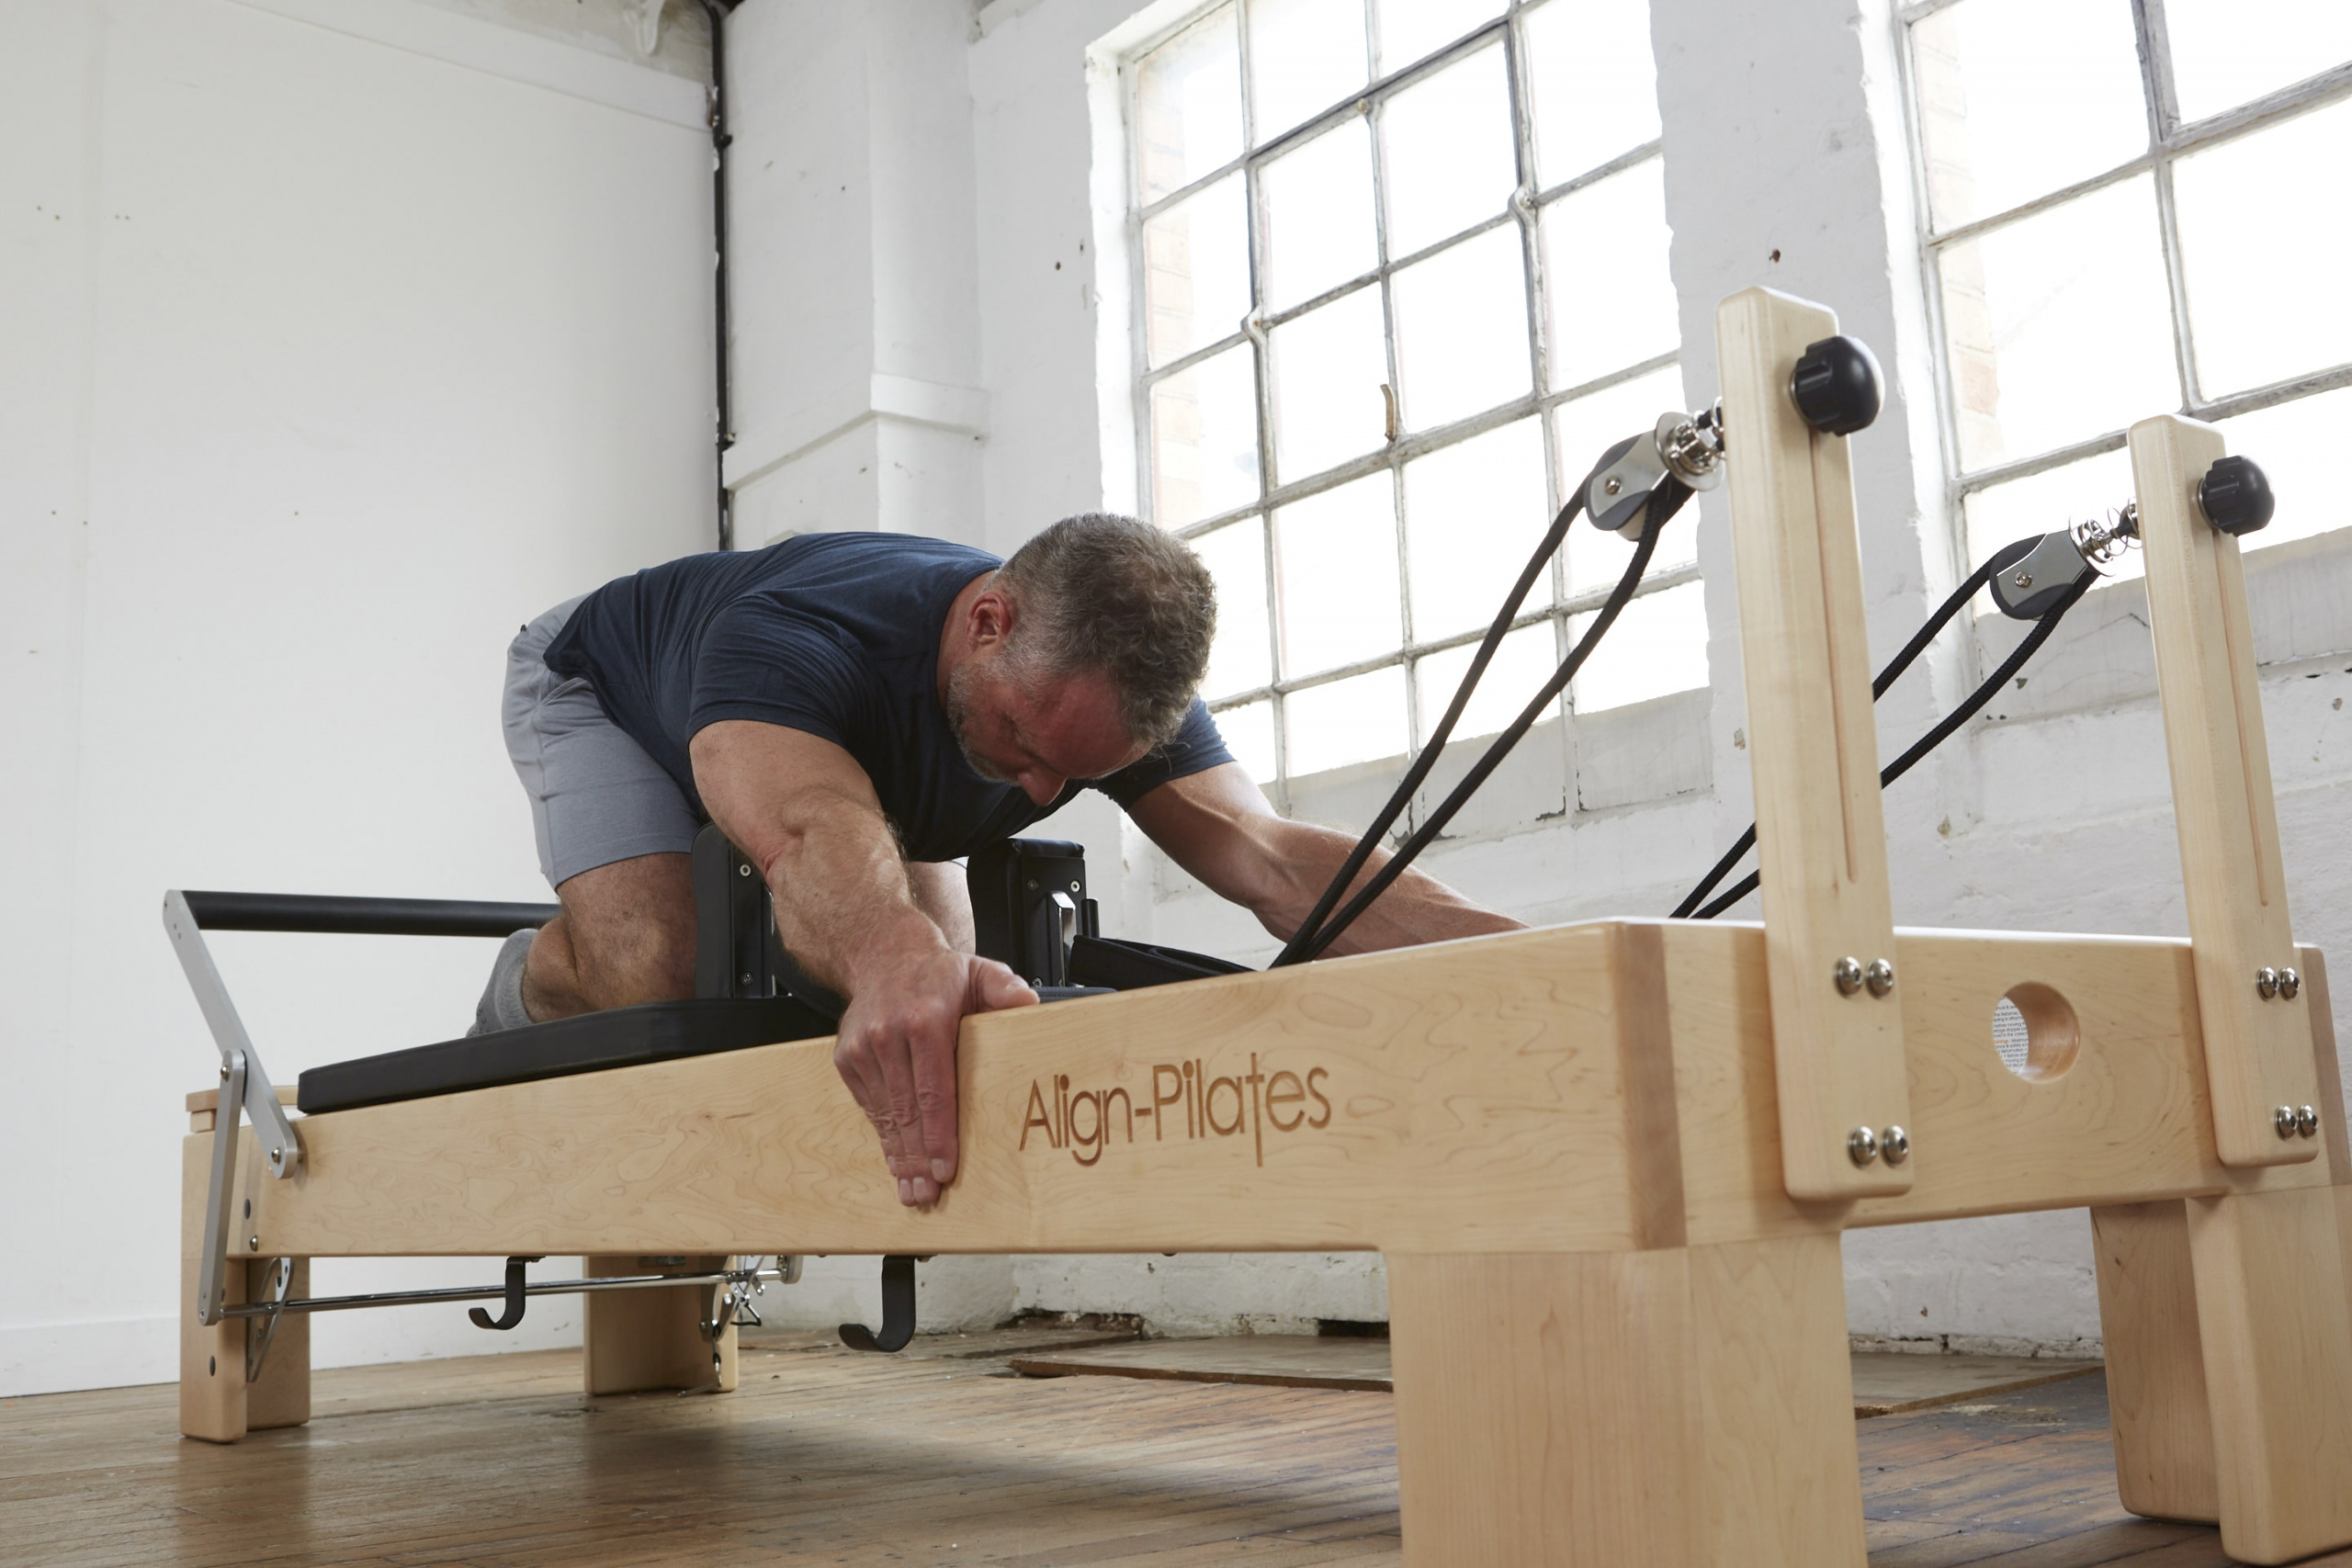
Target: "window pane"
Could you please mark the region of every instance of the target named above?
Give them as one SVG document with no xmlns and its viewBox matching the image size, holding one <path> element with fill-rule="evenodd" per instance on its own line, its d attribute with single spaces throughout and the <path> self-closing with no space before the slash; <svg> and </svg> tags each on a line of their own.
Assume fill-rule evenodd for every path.
<svg viewBox="0 0 2352 1568">
<path fill-rule="evenodd" d="M 1407 465 L 1404 474 L 1413 637 L 1424 642 L 1489 625 L 1550 520 L 1539 422 L 1530 418 L 1436 452 Z M 1521 608 L 1535 608 L 1551 602 L 1550 582 L 1539 578 Z"/>
<path fill-rule="evenodd" d="M 1386 412 L 1381 388 L 1388 379 L 1379 288 L 1371 286 L 1274 329 L 1270 336 L 1272 359 L 1276 461 L 1279 481 L 1289 484 L 1380 446 L 1385 438 Z"/>
<path fill-rule="evenodd" d="M 1549 360 L 1554 389 L 1577 385 L 1674 349 L 1679 342 L 1679 305 L 1669 268 L 1670 232 L 1665 220 L 1662 160 L 1652 159 L 1546 206 L 1541 222 L 1549 309 Z"/>
<path fill-rule="evenodd" d="M 1393 283 L 1398 335 L 1397 347 L 1404 427 L 1413 432 L 1439 427 L 1527 394 L 1532 379 L 1521 232 L 1518 224 L 1506 224 L 1397 273 Z"/>
<path fill-rule="evenodd" d="M 1179 527 L 1248 503 L 1258 495 L 1257 434 L 1253 360 L 1250 345 L 1245 343 L 1153 385 L 1149 399 L 1154 457 L 1154 521 L 1163 527 Z"/>
<path fill-rule="evenodd" d="M 1407 750 L 1404 671 L 1392 667 L 1290 694 L 1284 701 L 1288 774 L 1295 778 L 1341 766 L 1400 756 Z"/>
<path fill-rule="evenodd" d="M 2253 550 L 2352 525 L 2352 494 L 2343 484 L 2344 432 L 2352 424 L 2352 389 L 2344 389 L 2233 418 L 2220 424 L 2231 450 L 2255 459 L 2271 480 L 2278 502 L 2275 519 L 2261 532 L 2242 537 L 2242 546 Z"/>
<path fill-rule="evenodd" d="M 1616 442 L 1654 429 L 1660 414 L 1684 409 L 1679 368 L 1669 367 L 1559 405 L 1554 414 L 1558 434 L 1557 466 L 1565 499 L 1594 470 L 1602 454 Z M 1566 538 L 1568 592 L 1573 595 L 1603 589 L 1615 582 L 1623 570 L 1633 547 L 1616 535 L 1604 532 L 1580 518 Z M 1651 570 L 1657 570 L 1696 560 L 1696 503 L 1689 503 L 1668 527 L 1652 557 Z"/>
<path fill-rule="evenodd" d="M 1232 6 L 1222 8 L 1143 59 L 1137 70 L 1139 157 L 1143 204 L 1153 202 L 1234 160 L 1241 151 L 1240 83 L 1237 29 Z"/>
<path fill-rule="evenodd" d="M 1631 600 L 1572 682 L 1572 705 L 1579 714 L 1590 714 L 1708 684 L 1707 632 L 1702 583 L 1693 582 Z M 1571 634 L 1580 637 L 1594 617 L 1588 615 L 1572 618 Z"/>
<path fill-rule="evenodd" d="M 1383 108 L 1381 128 L 1389 256 L 1404 257 L 1504 210 L 1518 180 L 1501 47 L 1490 46 L 1399 93 Z"/>
<path fill-rule="evenodd" d="M 1260 175 L 1268 265 L 1262 297 L 1269 311 L 1283 310 L 1372 270 L 1377 262 L 1369 123 L 1359 116 L 1268 163 Z"/>
<path fill-rule="evenodd" d="M 1532 110 L 1540 184 L 1554 186 L 1660 136 L 1647 0 L 1554 0 L 1524 15 L 1522 25 L 1532 91 Z M 1607 69 L 1594 69 L 1595 62 L 1607 62 Z"/>
<path fill-rule="evenodd" d="M 2117 166 L 2147 151 L 2147 122 L 2130 7 L 2121 0 L 1962 0 L 1916 23 L 1912 29 L 1916 87 L 1933 220 L 1938 229 L 1950 229 Z"/>
<path fill-rule="evenodd" d="M 1283 669 L 1286 677 L 1296 678 L 1394 650 L 1402 642 L 1393 477 L 1385 470 L 1285 507 L 1275 514 L 1282 618 Z"/>
<path fill-rule="evenodd" d="M 1252 0 L 1250 7 L 1251 95 L 1256 139 L 1261 144 L 1360 90 L 1368 81 L 1363 0 Z"/>
<path fill-rule="evenodd" d="M 1469 701 L 1451 739 L 1459 740 L 1495 734 L 1507 728 L 1556 669 L 1558 657 L 1553 626 L 1548 623 L 1519 629 L 1506 636 Z M 1417 665 L 1420 720 L 1424 737 L 1433 733 L 1469 665 L 1476 643 L 1423 657 Z"/>
<path fill-rule="evenodd" d="M 1378 0 L 1380 72 L 1385 74 L 1407 66 L 1460 38 L 1502 12 L 1501 0 Z"/>
<path fill-rule="evenodd" d="M 1266 685 L 1272 680 L 1272 648 L 1269 626 L 1263 522 L 1250 517 L 1189 541 L 1215 580 L 1218 626 L 1202 693 L 1210 698 Z"/>
<path fill-rule="evenodd" d="M 1152 218 L 1143 229 L 1149 363 L 1154 367 L 1235 333 L 1250 305 L 1245 193 L 1242 176 L 1238 173 Z"/>
<path fill-rule="evenodd" d="M 1946 333 L 1963 468 L 1973 469 L 2041 452 L 2178 406 L 2180 396 L 2173 355 L 2170 310 L 2149 179 L 2143 175 L 1940 251 Z"/>
<path fill-rule="evenodd" d="M 2312 186 L 2315 170 L 2343 170 L 2352 159 L 2352 102 L 2343 102 L 2181 161 L 2175 169 L 2187 287 L 2201 389 L 2209 398 L 2352 361 L 2352 297 L 2341 284 L 2344 258 L 2352 246 L 2352 216 L 2341 199 L 2323 197 Z"/>
<path fill-rule="evenodd" d="M 1272 702 L 1261 701 L 1216 713 L 1214 717 L 1227 749 L 1255 780 L 1262 783 L 1275 779 L 1277 773 Z"/>
<path fill-rule="evenodd" d="M 2167 0 L 2165 7 L 2179 112 L 2187 121 L 2202 118 L 2352 60 L 2352 8 L 2339 0 Z"/>
<path fill-rule="evenodd" d="M 2120 449 L 1969 495 L 1963 504 L 1971 568 L 1979 566 L 2000 547 L 2020 539 L 2036 537 L 2082 520 L 2105 519 L 2134 498 L 2134 488 L 2128 451 Z M 2139 576 L 2139 552 L 2133 549 L 2124 558 L 2122 576 Z M 1989 608 L 1989 597 L 1979 596 L 1979 611 Z"/>
</svg>

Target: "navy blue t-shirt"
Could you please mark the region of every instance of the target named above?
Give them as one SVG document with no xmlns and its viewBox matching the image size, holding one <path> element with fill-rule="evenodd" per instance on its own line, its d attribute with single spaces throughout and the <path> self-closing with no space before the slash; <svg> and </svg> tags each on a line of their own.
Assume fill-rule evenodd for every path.
<svg viewBox="0 0 2352 1568">
<path fill-rule="evenodd" d="M 1125 807 L 1157 785 L 1233 760 L 1204 705 L 1195 700 L 1178 737 L 1129 767 L 1099 780 L 1073 781 L 1051 806 L 1035 806 L 1020 787 L 982 779 L 966 761 L 937 695 L 937 662 L 944 621 L 961 589 L 1002 562 L 988 553 L 947 542 L 899 535 L 860 533 L 800 536 L 756 552 L 720 552 L 683 558 L 613 581 L 584 599 L 544 655 L 550 671 L 588 680 L 605 713 L 673 778 L 700 814 L 687 746 L 700 728 L 725 719 L 754 719 L 813 734 L 842 747 L 865 771 L 910 860 L 936 862 L 965 855 L 1018 833 L 1091 785 Z"/>
</svg>

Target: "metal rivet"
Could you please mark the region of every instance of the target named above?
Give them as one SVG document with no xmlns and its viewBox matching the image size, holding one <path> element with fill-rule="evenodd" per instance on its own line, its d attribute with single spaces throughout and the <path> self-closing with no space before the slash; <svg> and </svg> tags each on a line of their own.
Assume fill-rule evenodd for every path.
<svg viewBox="0 0 2352 1568">
<path fill-rule="evenodd" d="M 2030 573 L 2023 571 L 2017 572 L 2012 580 L 2014 586 L 2019 589 L 2026 589 L 2031 586 L 2033 579 Z"/>
<path fill-rule="evenodd" d="M 752 867 L 747 863 L 739 863 L 738 871 L 740 876 L 747 878 L 752 875 Z"/>
<path fill-rule="evenodd" d="M 273 1165 L 282 1164 L 285 1156 L 282 1147 L 272 1147 L 270 1154 L 270 1160 Z"/>
<path fill-rule="evenodd" d="M 1074 893 L 1080 891 L 1080 883 L 1077 881 L 1072 881 L 1069 885 L 1069 890 Z"/>
<path fill-rule="evenodd" d="M 752 973 L 747 971 L 741 975 L 739 984 L 748 987 L 752 984 L 753 976 Z"/>
<path fill-rule="evenodd" d="M 2279 989 L 2280 978 L 2278 972 L 2275 968 L 2266 965 L 2257 970 L 2255 979 L 2256 988 L 2262 998 L 2268 999 L 2277 995 Z"/>
<path fill-rule="evenodd" d="M 2304 1138 L 2316 1137 L 2318 1130 L 2318 1118 L 2315 1107 L 2307 1104 L 2298 1108 L 2296 1114 L 2298 1134 Z"/>
<path fill-rule="evenodd" d="M 224 1082 L 230 1077 L 231 1068 L 225 1064 L 220 1069 L 220 1077 Z"/>
<path fill-rule="evenodd" d="M 1612 474 L 1604 479 L 1602 487 L 1606 494 L 1611 496 L 1619 495 L 1623 489 L 1623 482 L 1620 477 Z"/>
<path fill-rule="evenodd" d="M 2278 973 L 2279 995 L 2284 998 L 2292 1000 L 2299 994 L 2301 987 L 2301 977 L 2293 967 L 2282 967 Z"/>
<path fill-rule="evenodd" d="M 2277 1134 L 2282 1141 L 2297 1135 L 2299 1118 L 2295 1107 L 2282 1104 L 2274 1111 L 2273 1121 Z"/>
<path fill-rule="evenodd" d="M 1906 1159 L 1910 1151 L 1906 1129 L 1897 1124 L 1887 1127 L 1881 1135 L 1881 1144 L 1884 1160 L 1890 1167 L 1902 1165 Z"/>
<path fill-rule="evenodd" d="M 258 1235 L 249 1236 L 249 1247 L 254 1250 L 258 1250 L 260 1247 Z"/>
<path fill-rule="evenodd" d="M 1852 995 L 1860 989 L 1864 982 L 1864 971 L 1859 960 L 1851 955 L 1838 959 L 1833 969 L 1833 976 L 1838 987 L 1842 994 Z"/>
<path fill-rule="evenodd" d="M 1872 996 L 1884 997 L 1893 990 L 1894 984 L 1894 972 L 1892 963 L 1883 957 L 1871 961 L 1865 972 L 1866 984 Z"/>
<path fill-rule="evenodd" d="M 1857 1167 L 1866 1167 L 1878 1157 L 1880 1139 L 1872 1130 L 1865 1126 L 1858 1126 L 1849 1133 L 1847 1141 L 1847 1148 L 1849 1157 Z"/>
</svg>

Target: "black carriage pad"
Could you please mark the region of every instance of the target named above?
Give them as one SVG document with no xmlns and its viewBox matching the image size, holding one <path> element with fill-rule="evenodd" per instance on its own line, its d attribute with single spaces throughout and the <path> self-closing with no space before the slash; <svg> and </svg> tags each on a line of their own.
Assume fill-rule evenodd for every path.
<svg viewBox="0 0 2352 1568">
<path fill-rule="evenodd" d="M 837 1019 L 791 996 L 761 998 L 694 998 L 606 1010 L 379 1055 L 304 1071 L 299 1077 L 298 1106 L 307 1115 L 831 1035 L 837 1030 Z M 1109 992 L 1102 987 L 1051 987 L 1040 988 L 1041 1001 L 1051 1002 Z"/>
<path fill-rule="evenodd" d="M 596 1012 L 406 1049 L 311 1069 L 299 1076 L 298 1106 L 306 1115 L 823 1036 L 835 1032 L 836 1021 L 795 998 L 701 998 L 660 1002 Z"/>
</svg>

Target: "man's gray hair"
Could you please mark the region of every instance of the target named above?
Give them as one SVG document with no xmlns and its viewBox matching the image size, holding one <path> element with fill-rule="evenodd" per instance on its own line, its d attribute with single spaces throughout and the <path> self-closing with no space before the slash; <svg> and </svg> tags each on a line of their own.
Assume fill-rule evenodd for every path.
<svg viewBox="0 0 2352 1568">
<path fill-rule="evenodd" d="M 1216 625 L 1215 587 L 1207 570 L 1192 548 L 1171 536 L 1134 517 L 1100 513 L 1070 516 L 1054 524 L 1020 547 L 997 575 L 1015 604 L 1014 628 L 1006 651 L 1015 672 L 1062 676 L 1091 671 L 1103 672 L 1118 697 L 1122 720 L 1131 739 L 1152 747 L 1175 736 L 1204 676 Z"/>
</svg>

